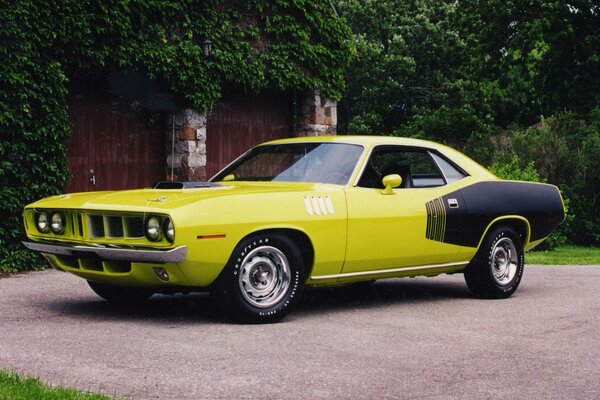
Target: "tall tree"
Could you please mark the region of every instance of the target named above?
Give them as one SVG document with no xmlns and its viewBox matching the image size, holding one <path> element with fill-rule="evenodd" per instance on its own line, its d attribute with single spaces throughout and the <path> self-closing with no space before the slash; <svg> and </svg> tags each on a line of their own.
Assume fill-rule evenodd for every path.
<svg viewBox="0 0 600 400">
<path fill-rule="evenodd" d="M 455 26 L 467 43 L 470 50 L 469 75 L 481 84 L 495 111 L 494 121 L 497 125 L 506 126 L 512 124 L 531 125 L 543 117 L 568 109 L 583 115 L 593 109 L 600 101 L 600 5 L 598 0 L 555 1 L 539 0 L 463 0 L 458 3 Z"/>
<path fill-rule="evenodd" d="M 466 78 L 464 65 L 468 60 L 469 53 L 464 41 L 452 24 L 455 20 L 457 3 L 452 1 L 432 2 L 421 0 L 402 1 L 398 0 L 340 0 L 337 6 L 355 34 L 357 54 L 347 73 L 347 91 L 340 104 L 340 130 L 351 133 L 421 135 L 425 133 L 439 140 L 452 142 L 465 141 L 471 131 L 486 130 L 485 113 L 478 112 L 480 102 L 478 86 Z"/>
</svg>

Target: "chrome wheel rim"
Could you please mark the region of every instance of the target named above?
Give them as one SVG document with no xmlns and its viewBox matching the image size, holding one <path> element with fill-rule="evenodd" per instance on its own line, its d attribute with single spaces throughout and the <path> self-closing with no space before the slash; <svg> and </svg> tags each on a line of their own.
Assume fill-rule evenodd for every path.
<svg viewBox="0 0 600 400">
<path fill-rule="evenodd" d="M 492 257 L 491 261 L 492 273 L 496 282 L 501 285 L 506 285 L 510 283 L 516 275 L 518 262 L 518 253 L 515 245 L 511 239 L 507 238 L 503 238 L 497 242 L 492 250 Z"/>
<path fill-rule="evenodd" d="M 289 263 L 287 257 L 279 249 L 269 246 L 262 246 L 253 250 L 245 256 L 240 267 L 239 282 L 239 287 L 243 296 L 247 302 L 256 307 L 261 308 L 269 308 L 279 303 L 286 294 L 291 284 L 291 272 Z"/>
</svg>

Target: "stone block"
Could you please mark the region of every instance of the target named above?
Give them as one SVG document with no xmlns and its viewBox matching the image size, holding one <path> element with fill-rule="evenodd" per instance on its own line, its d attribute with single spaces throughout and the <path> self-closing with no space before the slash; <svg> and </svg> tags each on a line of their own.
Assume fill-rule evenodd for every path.
<svg viewBox="0 0 600 400">
<path fill-rule="evenodd" d="M 199 128 L 206 125 L 207 120 L 205 114 L 193 109 L 184 109 L 185 120 L 185 124 L 190 126 L 194 128 Z"/>
<path fill-rule="evenodd" d="M 311 119 L 311 113 L 300 113 L 297 118 L 297 123 L 300 127 L 301 126 L 307 125 L 313 123 L 315 122 Z"/>
<path fill-rule="evenodd" d="M 168 169 L 173 168 L 180 168 L 182 164 L 182 160 L 183 156 L 182 154 L 178 154 L 176 153 L 173 158 L 172 154 L 168 154 L 167 159 L 167 165 Z"/>
<path fill-rule="evenodd" d="M 184 156 L 182 161 L 183 167 L 191 168 L 192 169 L 206 166 L 206 155 L 203 155 L 197 152 L 193 152 L 188 154 Z"/>
<path fill-rule="evenodd" d="M 185 170 L 184 176 L 183 176 L 185 180 L 190 181 L 204 181 L 207 179 L 205 167 L 200 167 L 198 168 L 192 168 Z"/>
<path fill-rule="evenodd" d="M 181 127 L 180 127 L 178 131 L 178 139 L 182 141 L 192 141 L 196 140 L 196 130 L 190 126 L 185 125 Z"/>
<path fill-rule="evenodd" d="M 337 107 L 333 106 L 334 107 L 329 106 L 331 107 L 325 107 L 324 110 L 325 117 L 324 118 L 324 124 L 327 125 L 332 126 L 336 126 L 337 124 Z"/>
<path fill-rule="evenodd" d="M 206 141 L 207 136 L 206 123 L 205 125 L 197 128 L 198 132 L 195 132 L 195 138 L 198 142 L 205 143 Z"/>
<path fill-rule="evenodd" d="M 315 106 L 312 111 L 313 113 L 314 119 L 313 117 L 314 122 L 312 123 L 317 124 L 325 124 L 325 108 L 319 105 L 320 106 Z"/>
<path fill-rule="evenodd" d="M 312 124 L 304 126 L 298 133 L 298 136 L 319 136 L 336 135 L 336 127 L 322 124 Z"/>
<path fill-rule="evenodd" d="M 175 124 L 178 126 L 188 126 L 194 128 L 198 128 L 206 125 L 207 118 L 204 113 L 198 111 L 190 108 L 186 109 L 180 110 L 174 114 L 175 120 Z"/>
<path fill-rule="evenodd" d="M 302 106 L 305 107 L 309 107 L 320 106 L 321 104 L 321 98 L 319 90 L 306 96 L 302 102 Z"/>
<path fill-rule="evenodd" d="M 175 148 L 175 153 L 178 154 L 185 154 L 196 151 L 196 145 L 194 141 L 183 140 L 177 142 Z"/>
<path fill-rule="evenodd" d="M 323 107 L 327 108 L 334 107 L 334 109 L 337 105 L 336 101 L 329 99 L 324 99 L 323 103 Z"/>
</svg>

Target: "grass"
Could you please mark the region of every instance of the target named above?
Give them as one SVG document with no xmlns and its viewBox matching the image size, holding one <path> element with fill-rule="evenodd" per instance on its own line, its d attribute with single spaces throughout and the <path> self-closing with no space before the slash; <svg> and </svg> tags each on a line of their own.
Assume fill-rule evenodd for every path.
<svg viewBox="0 0 600 400">
<path fill-rule="evenodd" d="M 39 379 L 33 378 L 26 378 L 0 370 L 0 400 L 29 400 L 33 399 L 40 400 L 110 400 L 111 398 L 103 395 L 86 393 L 80 392 L 74 389 L 60 387 L 52 388 L 42 383 Z"/>
<path fill-rule="evenodd" d="M 600 265 L 600 247 L 582 247 L 569 245 L 565 245 L 549 251 L 537 251 L 527 252 L 525 255 L 525 260 L 527 264 L 556 265 Z"/>
</svg>

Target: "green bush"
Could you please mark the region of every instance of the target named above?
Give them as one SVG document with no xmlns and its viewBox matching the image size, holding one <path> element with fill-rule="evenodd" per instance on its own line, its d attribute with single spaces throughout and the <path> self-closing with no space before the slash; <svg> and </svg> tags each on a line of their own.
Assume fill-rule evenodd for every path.
<svg viewBox="0 0 600 400">
<path fill-rule="evenodd" d="M 574 151 L 572 147 L 573 139 L 577 137 L 579 127 L 576 123 L 576 116 L 566 112 L 542 121 L 541 126 L 513 132 L 512 141 L 513 152 L 518 155 L 519 159 L 533 161 L 541 176 L 549 182 L 558 183 L 564 183 L 568 177 L 573 175 L 576 162 Z"/>
<path fill-rule="evenodd" d="M 598 193 L 600 186 L 600 164 L 597 159 L 600 152 L 600 109 L 597 108 L 584 118 L 569 112 L 564 112 L 546 119 L 538 126 L 526 129 L 505 132 L 501 135 L 492 136 L 487 143 L 491 157 L 491 170 L 500 177 L 507 179 L 532 180 L 551 183 L 559 187 L 569 211 L 565 222 L 546 243 L 550 247 L 566 242 L 583 245 L 600 245 L 600 217 L 597 211 L 600 207 L 600 197 Z"/>
<path fill-rule="evenodd" d="M 598 158 L 600 154 L 600 115 L 597 115 L 595 121 L 583 131 L 587 133 L 582 141 L 580 147 L 577 151 L 578 156 L 577 161 L 577 173 L 573 178 L 570 184 L 564 184 L 573 191 L 573 201 L 572 208 L 576 219 L 573 225 L 573 230 L 571 233 L 574 238 L 579 239 L 578 243 L 589 245 L 600 245 L 600 215 L 598 211 L 600 210 L 600 162 Z"/>
<path fill-rule="evenodd" d="M 521 167 L 522 163 L 516 155 L 512 155 L 512 157 L 508 163 L 502 164 L 497 161 L 489 167 L 490 171 L 500 178 L 507 180 L 512 180 L 536 182 L 541 182 L 546 181 L 540 177 L 540 175 L 536 169 L 533 161 L 529 161 L 524 169 Z"/>
<path fill-rule="evenodd" d="M 512 154 L 509 161 L 507 163 L 503 164 L 497 161 L 489 167 L 490 171 L 500 178 L 507 180 L 512 180 L 536 182 L 544 182 L 547 180 L 541 177 L 537 170 L 536 170 L 534 161 L 529 161 L 524 168 L 521 167 L 522 163 L 517 155 Z M 546 250 L 553 249 L 562 244 L 566 243 L 567 239 L 564 227 L 561 227 L 547 238 L 543 243 L 536 248 L 536 250 Z M 569 202 L 565 200 L 565 206 Z"/>
</svg>

